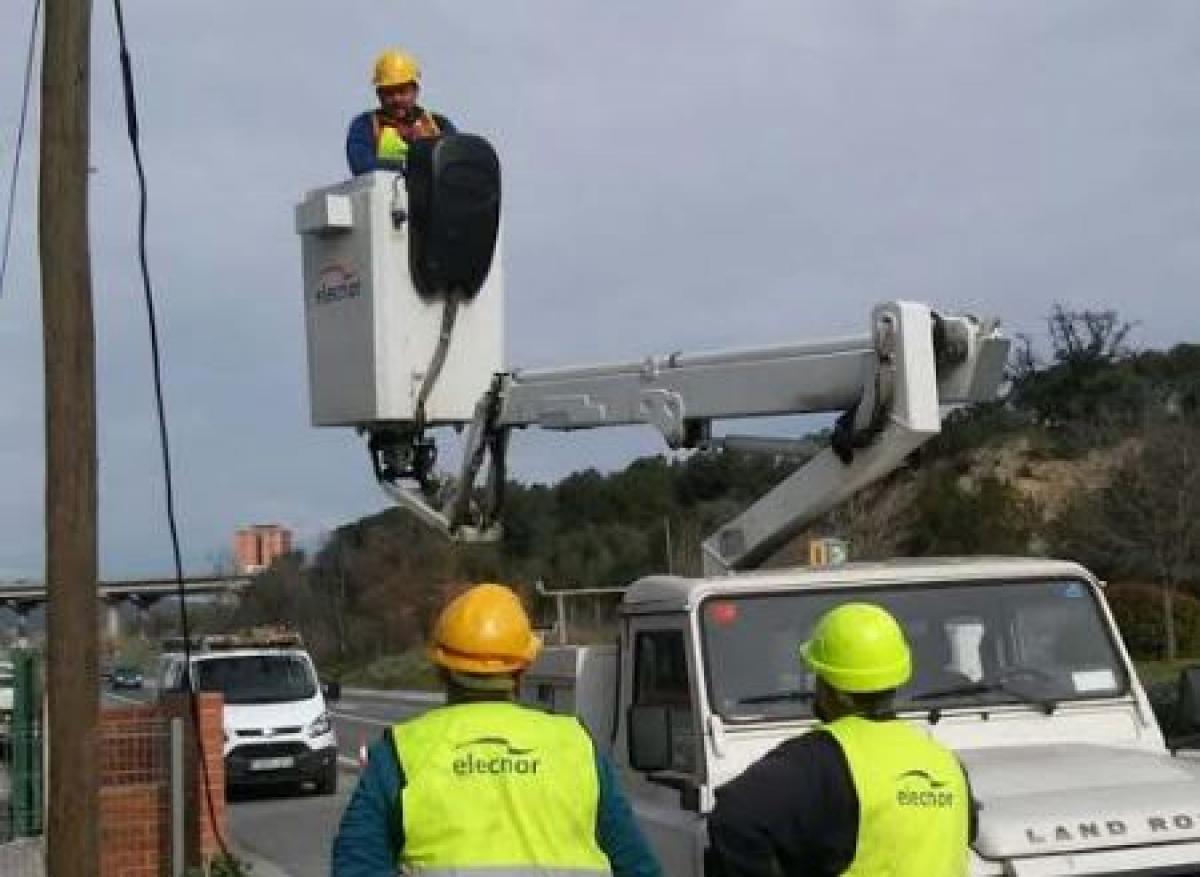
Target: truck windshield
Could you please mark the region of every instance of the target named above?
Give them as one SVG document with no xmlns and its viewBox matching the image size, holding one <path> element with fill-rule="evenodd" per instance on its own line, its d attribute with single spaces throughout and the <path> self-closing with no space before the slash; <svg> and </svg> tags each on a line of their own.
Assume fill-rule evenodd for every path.
<svg viewBox="0 0 1200 877">
<path fill-rule="evenodd" d="M 308 664 L 300 657 L 288 655 L 257 655 L 205 659 L 194 663 L 197 687 L 202 691 L 221 692 L 228 704 L 259 704 L 287 702 L 311 698 L 316 694 L 315 683 Z"/>
<path fill-rule="evenodd" d="M 710 699 L 714 710 L 731 721 L 811 718 L 815 676 L 798 658 L 798 646 L 808 638 L 817 619 L 834 606 L 851 600 L 881 604 L 898 619 L 912 648 L 913 677 L 897 694 L 897 710 L 941 710 L 985 704 L 1030 704 L 1050 709 L 1063 701 L 1117 696 L 1128 691 L 1128 678 L 1090 585 L 1079 580 L 1053 581 L 942 583 L 899 588 L 718 596 L 706 599 L 700 611 Z"/>
</svg>

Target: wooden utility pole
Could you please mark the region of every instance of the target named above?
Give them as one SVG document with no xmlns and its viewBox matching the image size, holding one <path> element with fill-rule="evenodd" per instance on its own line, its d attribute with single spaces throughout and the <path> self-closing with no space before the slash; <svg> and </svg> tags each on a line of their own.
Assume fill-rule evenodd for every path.
<svg viewBox="0 0 1200 877">
<path fill-rule="evenodd" d="M 42 119 L 40 148 L 39 231 L 43 310 L 46 442 L 46 578 L 48 597 L 47 686 L 49 734 L 47 854 L 48 873 L 56 877 L 95 877 L 99 871 L 98 804 L 98 712 L 97 471 L 94 340 L 88 225 L 89 94 L 91 0 L 46 0 L 42 85 Z"/>
</svg>

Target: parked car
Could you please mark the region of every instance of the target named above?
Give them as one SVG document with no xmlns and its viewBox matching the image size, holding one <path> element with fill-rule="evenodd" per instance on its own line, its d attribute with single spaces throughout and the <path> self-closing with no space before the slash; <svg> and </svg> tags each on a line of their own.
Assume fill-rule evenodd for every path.
<svg viewBox="0 0 1200 877">
<path fill-rule="evenodd" d="M 110 685 L 113 690 L 124 689 L 143 689 L 144 681 L 143 674 L 136 667 L 120 666 L 111 671 Z"/>
</svg>

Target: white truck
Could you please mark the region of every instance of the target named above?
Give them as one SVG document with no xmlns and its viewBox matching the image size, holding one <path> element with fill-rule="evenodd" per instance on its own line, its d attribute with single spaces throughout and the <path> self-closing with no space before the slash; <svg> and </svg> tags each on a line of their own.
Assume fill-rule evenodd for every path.
<svg viewBox="0 0 1200 877">
<path fill-rule="evenodd" d="M 1043 559 L 961 558 L 795 569 L 698 579 L 656 576 L 633 583 L 622 597 L 618 645 L 549 647 L 523 681 L 523 699 L 555 711 L 578 713 L 620 767 L 642 825 L 670 875 L 702 875 L 706 840 L 704 821 L 717 788 L 777 744 L 818 725 L 811 712 L 815 678 L 797 660 L 797 646 L 823 612 L 840 602 L 859 599 L 885 606 L 900 619 L 914 651 L 915 676 L 898 694 L 898 713 L 956 750 L 967 768 L 979 809 L 979 831 L 970 856 L 973 875 L 1123 874 L 1200 874 L 1200 762 L 1171 756 L 1104 600 L 1100 583 L 1078 564 Z"/>
<path fill-rule="evenodd" d="M 578 713 L 620 766 L 642 823 L 671 876 L 704 874 L 705 822 L 717 788 L 779 742 L 812 728 L 813 680 L 797 661 L 796 648 L 822 610 L 849 598 L 879 602 L 898 615 L 915 648 L 916 676 L 900 693 L 900 713 L 961 753 L 981 808 L 971 867 L 976 874 L 1200 874 L 1200 768 L 1170 752 L 1094 577 L 1077 564 L 1041 559 L 946 559 L 752 572 L 809 522 L 856 491 L 893 471 L 939 430 L 945 407 L 995 398 L 1010 344 L 993 323 L 940 314 L 922 303 L 894 302 L 878 305 L 863 336 L 759 349 L 659 356 L 626 363 L 533 371 L 503 370 L 500 360 L 503 287 L 490 250 L 498 236 L 498 179 L 478 142 L 411 169 L 408 179 L 380 172 L 308 194 L 295 213 L 303 244 L 311 403 L 314 425 L 349 426 L 365 433 L 379 483 L 397 502 L 455 538 L 493 538 L 503 493 L 505 450 L 514 428 L 570 430 L 642 423 L 654 426 L 671 448 L 732 447 L 778 454 L 796 450 L 789 439 L 713 435 L 713 421 L 822 412 L 840 412 L 832 443 L 703 544 L 705 578 L 650 577 L 622 592 L 617 645 L 549 647 L 525 678 L 522 696 L 551 710 Z M 458 477 L 440 485 L 433 477 L 436 427 L 467 428 Z M 1200 674 L 1181 678 L 1180 732 L 1200 731 Z M 424 261 L 431 250 L 462 259 L 461 277 L 438 285 Z M 473 190 L 488 210 L 455 209 L 470 204 Z M 481 491 L 474 485 L 486 459 L 489 478 Z"/>
</svg>

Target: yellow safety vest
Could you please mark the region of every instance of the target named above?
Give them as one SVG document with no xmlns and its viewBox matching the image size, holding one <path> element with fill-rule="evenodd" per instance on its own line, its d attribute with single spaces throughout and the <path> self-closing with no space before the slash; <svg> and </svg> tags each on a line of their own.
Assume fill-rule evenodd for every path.
<svg viewBox="0 0 1200 877">
<path fill-rule="evenodd" d="M 845 874 L 867 877 L 960 877 L 968 872 L 969 793 L 963 769 L 953 753 L 916 728 L 900 720 L 873 721 L 857 717 L 845 717 L 823 726 L 839 744 L 848 762 L 859 803 L 859 825 L 855 856 Z"/>
<path fill-rule="evenodd" d="M 382 161 L 402 162 L 406 160 L 410 146 L 408 141 L 398 127 L 381 122 L 379 115 L 375 114 L 373 118 L 375 133 L 377 158 Z M 424 138 L 437 136 L 442 132 L 432 114 L 423 111 L 412 125 L 410 131 L 411 136 Z"/>
<path fill-rule="evenodd" d="M 408 873 L 449 877 L 468 873 L 477 877 L 523 877 L 527 875 L 589 877 L 610 874 L 610 864 L 596 840 L 599 787 L 593 742 L 575 718 L 547 714 L 503 701 L 445 706 L 392 728 L 391 738 L 406 781 L 399 795 L 405 844 L 397 864 Z"/>
</svg>

